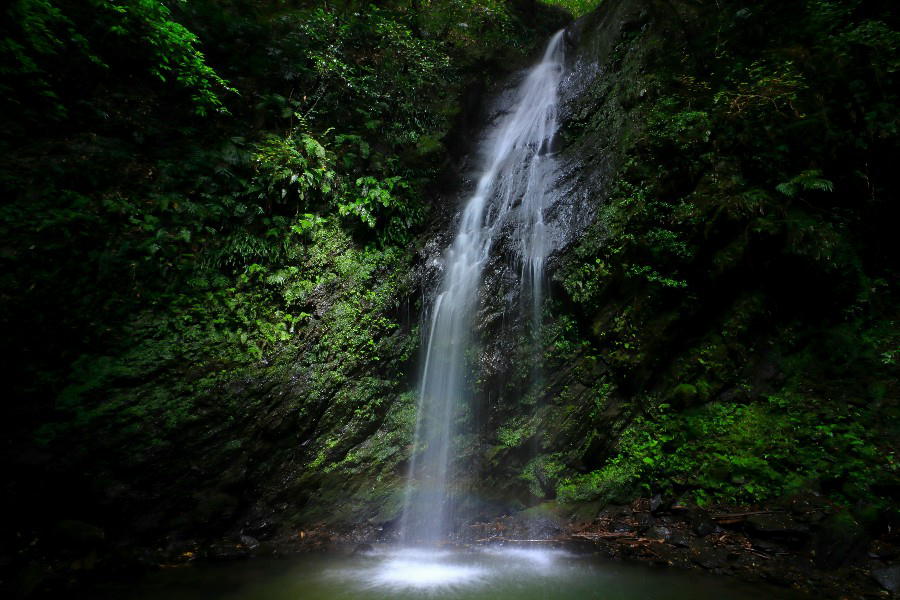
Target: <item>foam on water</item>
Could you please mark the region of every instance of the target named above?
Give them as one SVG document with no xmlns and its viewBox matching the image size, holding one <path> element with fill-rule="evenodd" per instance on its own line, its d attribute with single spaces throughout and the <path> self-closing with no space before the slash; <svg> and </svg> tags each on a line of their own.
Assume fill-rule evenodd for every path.
<svg viewBox="0 0 900 600">
<path fill-rule="evenodd" d="M 489 573 L 487 569 L 476 566 L 468 566 L 438 561 L 417 561 L 409 559 L 396 559 L 387 562 L 378 569 L 370 580 L 374 585 L 385 585 L 391 587 L 433 588 L 450 586 L 469 585 L 483 581 Z"/>
<path fill-rule="evenodd" d="M 334 576 L 361 582 L 368 588 L 383 588 L 396 591 L 446 591 L 450 588 L 489 586 L 498 580 L 516 578 L 526 571 L 531 577 L 551 574 L 558 559 L 568 557 L 567 553 L 557 550 L 521 548 L 488 548 L 466 552 L 435 551 L 429 549 L 404 548 L 378 551 L 368 554 L 373 561 L 361 569 L 351 572 L 334 572 Z"/>
</svg>

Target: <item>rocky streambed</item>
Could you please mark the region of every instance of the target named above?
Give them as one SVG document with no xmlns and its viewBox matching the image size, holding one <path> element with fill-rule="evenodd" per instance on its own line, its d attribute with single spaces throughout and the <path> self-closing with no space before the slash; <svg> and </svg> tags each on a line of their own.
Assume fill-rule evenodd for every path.
<svg viewBox="0 0 900 600">
<path fill-rule="evenodd" d="M 667 503 L 658 497 L 638 499 L 630 505 L 606 507 L 591 518 L 580 517 L 577 511 L 567 521 L 549 509 L 544 517 L 527 521 L 517 516 L 481 525 L 480 532 L 484 541 L 509 543 L 535 533 L 545 535 L 558 542 L 616 559 L 735 577 L 746 581 L 765 582 L 793 589 L 814 598 L 872 598 L 895 597 L 900 590 L 900 535 L 889 528 L 880 536 L 872 536 L 860 519 L 846 512 L 832 512 L 827 502 L 819 496 L 800 496 L 775 506 L 760 508 L 721 507 L 718 511 Z M 591 509 L 583 507 L 581 515 Z"/>
<path fill-rule="evenodd" d="M 638 499 L 630 504 L 601 508 L 588 504 L 568 508 L 550 502 L 522 512 L 470 524 L 462 529 L 444 549 L 464 551 L 481 548 L 522 548 L 563 550 L 575 556 L 591 556 L 602 562 L 640 563 L 675 573 L 694 573 L 771 586 L 811 598 L 896 598 L 900 589 L 900 535 L 889 527 L 879 536 L 870 535 L 864 516 L 835 511 L 822 496 L 803 495 L 766 507 L 721 507 L 710 509 L 674 504 L 659 497 Z M 169 568 L 248 559 L 310 555 L 358 555 L 396 546 L 395 532 L 389 522 L 383 526 L 364 525 L 342 531 L 323 526 L 256 537 L 247 535 L 208 542 L 184 540 L 142 554 L 139 562 L 150 568 Z"/>
</svg>

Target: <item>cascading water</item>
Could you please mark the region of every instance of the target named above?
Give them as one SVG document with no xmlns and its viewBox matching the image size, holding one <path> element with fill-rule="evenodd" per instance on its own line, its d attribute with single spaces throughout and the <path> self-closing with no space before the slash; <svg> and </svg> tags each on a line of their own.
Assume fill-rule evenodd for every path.
<svg viewBox="0 0 900 600">
<path fill-rule="evenodd" d="M 509 226 L 522 266 L 522 288 L 530 297 L 535 324 L 540 310 L 542 277 L 547 251 L 544 222 L 548 192 L 554 170 L 551 146 L 557 130 L 558 90 L 563 70 L 564 31 L 560 31 L 552 37 L 540 62 L 532 68 L 518 90 L 513 108 L 499 120 L 487 142 L 486 167 L 463 210 L 455 239 L 444 255 L 444 276 L 433 302 L 421 381 L 414 449 L 400 530 L 406 543 L 434 544 L 448 533 L 450 514 L 451 446 L 454 436 L 454 425 L 466 403 L 466 352 L 470 345 L 474 311 L 484 268 L 496 239 Z"/>
</svg>

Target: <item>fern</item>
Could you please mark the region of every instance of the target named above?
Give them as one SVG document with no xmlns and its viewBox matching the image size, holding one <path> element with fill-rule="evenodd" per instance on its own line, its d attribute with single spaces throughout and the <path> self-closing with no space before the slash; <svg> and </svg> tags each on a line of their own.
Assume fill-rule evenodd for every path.
<svg viewBox="0 0 900 600">
<path fill-rule="evenodd" d="M 791 198 L 795 197 L 802 191 L 817 191 L 832 192 L 834 187 L 832 181 L 822 178 L 822 172 L 817 169 L 812 169 L 803 172 L 789 180 L 776 186 L 776 190 L 785 195 Z"/>
</svg>

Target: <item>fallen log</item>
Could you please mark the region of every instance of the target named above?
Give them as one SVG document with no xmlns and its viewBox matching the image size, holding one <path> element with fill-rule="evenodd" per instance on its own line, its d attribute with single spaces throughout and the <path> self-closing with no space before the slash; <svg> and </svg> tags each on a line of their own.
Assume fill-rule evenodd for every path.
<svg viewBox="0 0 900 600">
<path fill-rule="evenodd" d="M 769 511 L 757 511 L 738 513 L 726 513 L 714 515 L 710 515 L 713 520 L 721 520 L 742 519 L 751 516 L 771 514 L 778 514 L 784 511 L 767 510 Z"/>
<path fill-rule="evenodd" d="M 587 539 L 623 538 L 633 538 L 637 535 L 632 532 L 598 532 L 594 533 L 575 533 L 570 536 L 573 537 L 577 537 Z"/>
</svg>

